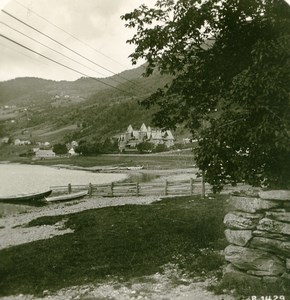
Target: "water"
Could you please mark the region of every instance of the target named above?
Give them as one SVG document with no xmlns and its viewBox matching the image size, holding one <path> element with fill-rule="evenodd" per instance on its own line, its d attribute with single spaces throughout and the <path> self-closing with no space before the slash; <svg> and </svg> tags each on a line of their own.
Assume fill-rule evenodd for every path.
<svg viewBox="0 0 290 300">
<path fill-rule="evenodd" d="M 127 175 L 126 174 L 94 173 L 85 171 L 62 169 L 55 167 L 15 164 L 0 164 L 0 197 L 8 196 L 27 193 L 33 193 L 42 192 L 50 189 L 51 186 L 66 186 L 70 183 L 73 185 L 88 185 L 89 183 L 96 184 L 103 184 L 126 179 Z M 0 215 L 6 215 L 8 209 L 16 210 L 17 206 L 12 204 L 12 209 L 10 204 L 0 203 Z"/>
</svg>

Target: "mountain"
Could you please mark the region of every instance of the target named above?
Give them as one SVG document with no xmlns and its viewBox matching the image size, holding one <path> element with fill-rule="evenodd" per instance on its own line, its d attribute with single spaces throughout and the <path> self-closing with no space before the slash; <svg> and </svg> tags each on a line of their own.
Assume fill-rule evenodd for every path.
<svg viewBox="0 0 290 300">
<path fill-rule="evenodd" d="M 145 67 L 141 66 L 104 79 L 96 78 L 81 78 L 75 81 L 56 81 L 37 78 L 19 78 L 0 83 L 0 137 L 9 136 L 15 139 L 28 139 L 34 141 L 57 143 L 67 142 L 73 140 L 103 140 L 123 132 L 129 124 L 137 128 L 144 122 L 150 126 L 153 109 L 147 111 L 137 103 L 173 79 L 167 75 L 161 75 L 157 72 L 147 78 L 142 77 Z"/>
</svg>

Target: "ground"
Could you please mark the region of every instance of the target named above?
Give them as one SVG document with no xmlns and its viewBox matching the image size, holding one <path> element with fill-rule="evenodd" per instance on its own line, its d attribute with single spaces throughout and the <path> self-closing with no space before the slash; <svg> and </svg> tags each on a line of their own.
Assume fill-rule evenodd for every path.
<svg viewBox="0 0 290 300">
<path fill-rule="evenodd" d="M 190 278 L 180 271 L 176 265 L 168 264 L 163 267 L 163 271 L 159 273 L 125 282 L 120 283 L 117 278 L 108 278 L 103 284 L 76 286 L 60 290 L 52 294 L 48 291 L 43 291 L 44 297 L 38 298 L 31 295 L 19 295 L 0 298 L 3 300 L 31 300 L 42 299 L 46 300 L 51 299 L 60 300 L 75 299 L 94 300 L 92 299 L 104 300 L 108 299 L 123 300 L 129 299 L 168 300 L 233 300 L 234 298 L 228 295 L 215 295 L 206 288 L 217 279 L 212 277 L 206 280 L 199 278 Z M 0 219 L 0 249 L 1 249 L 37 240 L 50 238 L 56 235 L 67 234 L 74 231 L 70 229 L 63 229 L 63 222 L 65 219 L 65 215 L 90 209 L 111 206 L 130 204 L 140 204 L 145 205 L 161 199 L 156 196 L 144 197 L 96 198 L 87 198 L 82 200 L 66 203 L 56 203 L 43 207 L 28 207 L 24 213 L 16 214 L 12 216 L 7 216 Z M 50 225 L 30 227 L 25 227 L 26 224 L 35 219 L 44 216 L 54 216 L 57 215 L 64 215 L 63 221 L 54 225 Z M 181 174 L 166 174 L 161 175 L 172 178 L 186 176 Z"/>
</svg>

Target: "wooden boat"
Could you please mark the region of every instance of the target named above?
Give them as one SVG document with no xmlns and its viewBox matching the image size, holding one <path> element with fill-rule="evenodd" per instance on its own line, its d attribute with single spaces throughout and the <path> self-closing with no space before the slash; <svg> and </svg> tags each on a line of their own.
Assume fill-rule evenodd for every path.
<svg viewBox="0 0 290 300">
<path fill-rule="evenodd" d="M 144 168 L 144 166 L 135 166 L 131 167 L 127 167 L 128 170 L 140 170 Z"/>
<path fill-rule="evenodd" d="M 86 191 L 82 191 L 80 192 L 79 192 L 67 194 L 57 196 L 49 197 L 45 197 L 45 200 L 48 202 L 65 201 L 79 199 L 87 195 L 89 193 Z"/>
<path fill-rule="evenodd" d="M 50 190 L 43 192 L 39 193 L 23 194 L 16 195 L 3 197 L 0 197 L 0 202 L 14 202 L 21 203 L 21 202 L 42 200 L 43 199 L 51 194 L 52 190 Z"/>
</svg>

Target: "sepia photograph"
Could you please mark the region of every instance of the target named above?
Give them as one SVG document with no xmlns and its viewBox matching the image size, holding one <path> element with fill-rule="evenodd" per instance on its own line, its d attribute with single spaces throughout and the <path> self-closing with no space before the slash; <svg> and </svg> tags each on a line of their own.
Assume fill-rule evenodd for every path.
<svg viewBox="0 0 290 300">
<path fill-rule="evenodd" d="M 290 0 L 0 0 L 0 300 L 290 300 Z"/>
</svg>

